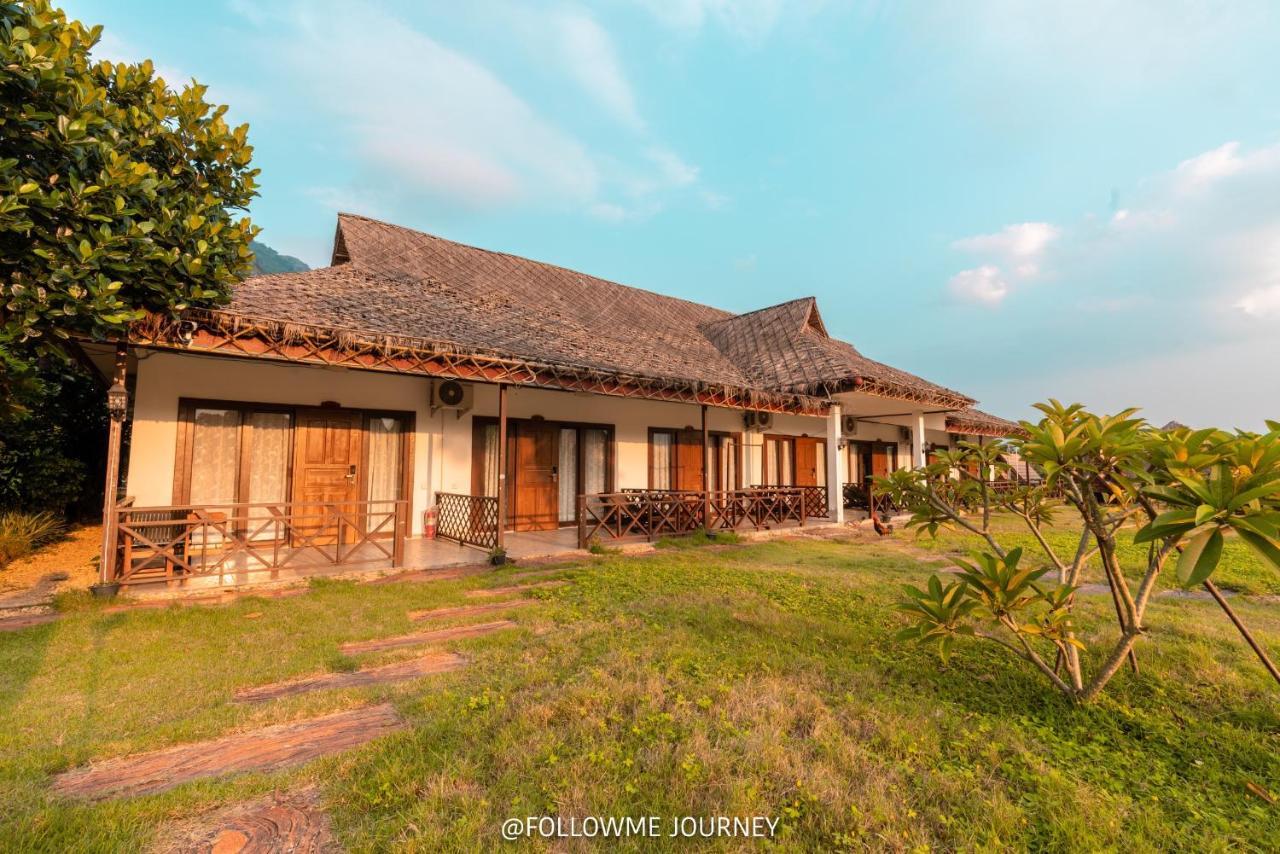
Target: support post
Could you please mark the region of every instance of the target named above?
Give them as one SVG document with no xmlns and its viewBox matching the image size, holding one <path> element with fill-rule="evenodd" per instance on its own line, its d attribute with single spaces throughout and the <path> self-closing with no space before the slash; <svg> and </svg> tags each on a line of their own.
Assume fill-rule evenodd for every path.
<svg viewBox="0 0 1280 854">
<path fill-rule="evenodd" d="M 123 428 L 128 406 L 128 395 L 126 387 L 128 349 L 125 343 L 117 343 L 113 382 L 107 392 L 107 401 L 109 424 L 103 506 L 103 531 L 100 560 L 100 583 L 107 584 L 114 580 L 116 568 L 115 559 L 117 539 L 116 510 Z"/>
<path fill-rule="evenodd" d="M 925 444 L 925 420 L 924 413 L 920 411 L 912 412 L 913 442 L 913 468 L 923 468 L 927 462 L 927 454 Z"/>
<path fill-rule="evenodd" d="M 507 401 L 508 385 L 499 383 L 498 391 L 498 480 L 496 545 L 500 549 L 505 548 L 505 529 L 507 522 L 508 497 L 507 492 L 507 459 L 508 405 Z"/>
<path fill-rule="evenodd" d="M 827 500 L 828 518 L 839 525 L 844 523 L 843 487 L 845 476 L 843 461 L 846 455 L 841 453 L 840 446 L 842 439 L 842 410 L 839 404 L 832 404 L 828 417 L 825 443 L 826 457 L 824 464 L 826 468 Z"/>
<path fill-rule="evenodd" d="M 709 460 L 710 452 L 708 425 L 708 408 L 707 404 L 701 404 L 701 411 L 702 476 L 703 500 L 703 530 L 710 531 L 710 519 L 711 499 L 710 495 L 711 485 Z"/>
</svg>

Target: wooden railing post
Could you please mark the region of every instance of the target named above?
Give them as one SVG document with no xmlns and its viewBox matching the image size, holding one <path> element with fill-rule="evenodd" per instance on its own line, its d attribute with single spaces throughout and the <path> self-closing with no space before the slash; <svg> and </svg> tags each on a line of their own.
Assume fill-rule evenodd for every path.
<svg viewBox="0 0 1280 854">
<path fill-rule="evenodd" d="M 402 567 L 404 560 L 404 553 L 408 519 L 406 517 L 406 502 L 398 499 L 393 506 L 395 517 L 393 528 L 394 532 L 393 554 L 392 563 L 394 567 Z"/>
<path fill-rule="evenodd" d="M 589 546 L 586 541 L 586 495 L 577 495 L 578 545 L 579 549 L 585 549 Z"/>
<path fill-rule="evenodd" d="M 109 427 L 103 505 L 103 532 L 100 559 L 100 584 L 110 583 L 119 573 L 116 564 L 116 553 L 118 514 L 116 508 L 123 427 L 128 405 L 127 381 L 127 344 L 119 343 L 116 348 L 113 382 L 107 393 L 107 405 L 109 417 Z"/>
<path fill-rule="evenodd" d="M 507 489 L 507 475 L 508 393 L 508 386 L 501 382 L 498 387 L 498 483 L 496 535 L 496 548 L 503 549 L 505 542 L 504 532 L 506 521 L 508 500 Z"/>
</svg>

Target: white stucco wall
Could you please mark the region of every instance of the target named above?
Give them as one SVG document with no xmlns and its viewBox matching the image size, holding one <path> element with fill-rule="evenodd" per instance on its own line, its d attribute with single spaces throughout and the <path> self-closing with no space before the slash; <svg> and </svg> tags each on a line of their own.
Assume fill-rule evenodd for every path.
<svg viewBox="0 0 1280 854">
<path fill-rule="evenodd" d="M 429 379 L 346 369 L 290 365 L 213 356 L 144 352 L 139 354 L 126 494 L 134 497 L 138 506 L 171 504 L 177 447 L 179 402 L 182 397 L 309 406 L 332 400 L 343 407 L 411 411 L 415 413 L 412 503 L 412 533 L 421 533 L 422 513 L 438 491 L 470 492 L 473 416 L 497 416 L 497 386 L 473 384 L 473 408 L 460 418 L 455 411 L 429 412 Z M 615 485 L 619 488 L 642 488 L 648 486 L 648 437 L 650 428 L 701 429 L 700 406 L 524 388 L 508 389 L 509 418 L 526 418 L 539 414 L 550 421 L 592 422 L 614 426 L 616 445 Z M 770 433 L 826 438 L 825 418 L 777 415 Z M 763 434 L 745 432 L 742 483 L 750 485 L 760 481 Z M 708 414 L 709 430 L 743 432 L 742 411 L 711 408 Z M 897 427 L 866 424 L 867 435 L 884 432 L 884 438 L 896 441 Z"/>
<path fill-rule="evenodd" d="M 414 533 L 421 531 L 421 510 L 428 503 L 429 455 L 417 450 L 427 439 L 429 387 L 425 378 L 338 369 L 275 364 L 211 356 L 142 352 L 138 360 L 126 494 L 135 498 L 137 506 L 174 504 L 173 482 L 177 451 L 179 401 L 182 397 L 247 402 L 315 406 L 333 400 L 344 407 L 412 411 L 417 416 L 412 501 Z"/>
</svg>

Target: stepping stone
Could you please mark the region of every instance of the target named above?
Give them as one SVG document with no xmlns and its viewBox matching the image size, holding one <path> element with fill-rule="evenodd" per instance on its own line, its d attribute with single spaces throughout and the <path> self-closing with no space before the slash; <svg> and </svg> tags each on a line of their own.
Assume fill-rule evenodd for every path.
<svg viewBox="0 0 1280 854">
<path fill-rule="evenodd" d="M 133 796 L 164 791 L 189 781 L 253 771 L 272 771 L 302 764 L 316 758 L 341 752 L 408 727 L 391 704 L 385 703 L 295 722 L 105 761 L 62 773 L 53 780 L 53 793 L 66 797 L 86 799 Z"/>
<path fill-rule="evenodd" d="M 529 605 L 537 604 L 537 600 L 528 598 L 480 604 L 446 607 L 427 610 L 417 610 L 408 612 L 408 617 L 411 621 L 418 622 L 437 619 L 468 617 L 493 612 L 498 612 Z"/>
<path fill-rule="evenodd" d="M 469 566 L 431 570 L 411 570 L 374 578 L 364 583 L 371 585 L 382 585 L 403 582 L 424 582 L 453 580 L 481 574 L 490 568 L 486 565 L 473 565 Z"/>
<path fill-rule="evenodd" d="M 225 807 L 183 823 L 161 833 L 163 840 L 155 848 L 163 854 L 188 854 L 194 852 L 213 854 L 275 854 L 280 851 L 295 854 L 315 854 L 340 850 L 331 832 L 328 816 L 319 806 L 319 797 L 313 788 L 295 792 L 278 793 Z"/>
<path fill-rule="evenodd" d="M 492 622 L 452 627 L 430 631 L 344 644 L 339 648 L 343 654 L 352 655 L 436 642 L 481 636 L 516 626 L 512 620 L 499 620 Z"/>
<path fill-rule="evenodd" d="M 61 615 L 56 613 L 20 615 L 0 618 L 0 632 L 11 632 L 56 621 Z"/>
<path fill-rule="evenodd" d="M 482 598 L 508 595 L 536 589 L 551 588 L 563 586 L 569 582 L 558 580 L 526 585 L 517 585 L 471 590 L 464 592 L 465 596 L 473 598 Z"/>
<path fill-rule="evenodd" d="M 349 672 L 331 672 L 239 691 L 233 699 L 240 702 L 260 702 L 317 690 L 346 688 L 398 682 L 456 669 L 465 663 L 465 659 L 457 654 L 445 652 L 437 652 L 420 658 Z"/>
<path fill-rule="evenodd" d="M 511 575 L 502 580 L 509 583 L 523 582 L 529 579 L 538 578 L 567 571 L 568 567 L 552 567 L 554 568 L 524 572 Z"/>
</svg>

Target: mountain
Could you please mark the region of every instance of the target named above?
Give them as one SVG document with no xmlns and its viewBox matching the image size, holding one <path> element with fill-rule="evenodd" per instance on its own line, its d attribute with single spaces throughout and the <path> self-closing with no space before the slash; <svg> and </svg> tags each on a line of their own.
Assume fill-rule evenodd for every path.
<svg viewBox="0 0 1280 854">
<path fill-rule="evenodd" d="M 250 247 L 255 254 L 253 266 L 253 275 L 306 271 L 310 269 L 306 263 L 295 257 L 282 254 L 263 243 L 256 241 L 252 241 Z"/>
</svg>

